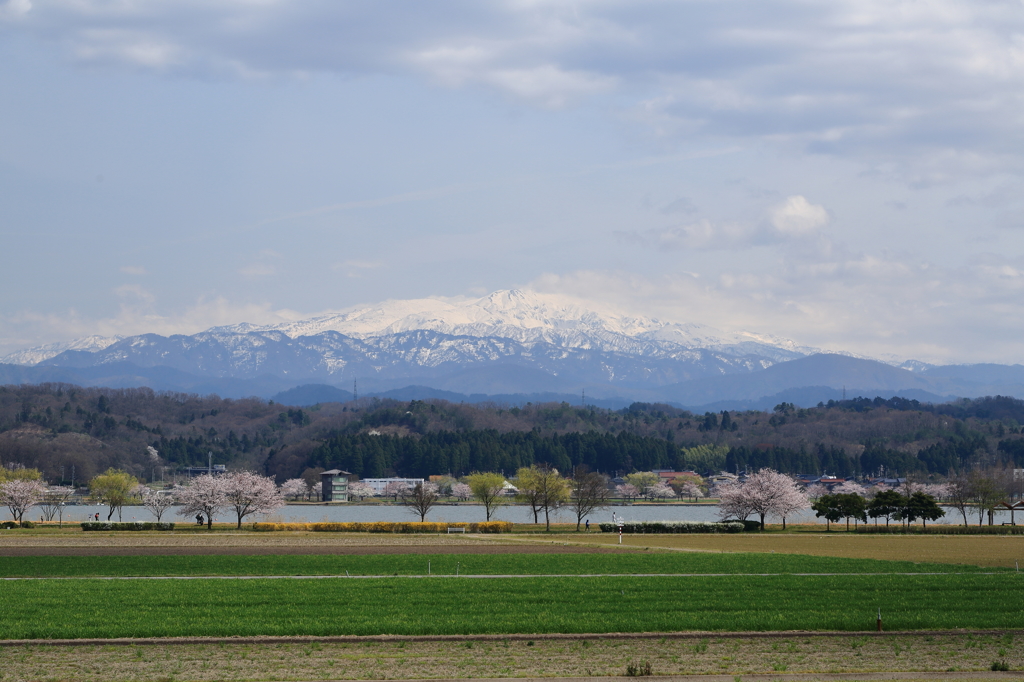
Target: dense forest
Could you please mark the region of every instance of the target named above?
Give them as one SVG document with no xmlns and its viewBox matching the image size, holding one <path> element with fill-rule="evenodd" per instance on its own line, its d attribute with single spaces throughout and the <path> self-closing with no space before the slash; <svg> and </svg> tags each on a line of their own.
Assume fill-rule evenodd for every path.
<svg viewBox="0 0 1024 682">
<path fill-rule="evenodd" d="M 138 389 L 99 389 L 60 384 L 0 387 L 0 464 L 39 468 L 49 482 L 81 482 L 110 467 L 124 468 L 145 481 L 168 480 L 184 466 L 206 466 L 210 452 L 214 462 L 285 478 L 314 476 L 323 468 L 340 467 L 362 476 L 460 474 L 484 470 L 511 472 L 521 466 L 544 462 L 564 471 L 580 464 L 611 475 L 658 468 L 737 471 L 770 467 L 789 473 L 834 474 L 842 477 L 885 474 L 939 478 L 968 467 L 1010 463 L 1024 467 L 1024 401 L 998 396 L 931 406 L 903 399 L 860 398 L 801 409 L 783 402 L 771 412 L 726 412 L 698 415 L 666 405 L 637 403 L 618 411 L 560 403 L 519 406 L 369 399 L 300 409 L 255 398 L 240 400 Z"/>
</svg>

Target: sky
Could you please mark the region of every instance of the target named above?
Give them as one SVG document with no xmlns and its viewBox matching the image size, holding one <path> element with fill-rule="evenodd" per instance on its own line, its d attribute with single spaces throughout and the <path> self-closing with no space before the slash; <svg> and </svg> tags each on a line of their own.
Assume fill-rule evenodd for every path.
<svg viewBox="0 0 1024 682">
<path fill-rule="evenodd" d="M 567 295 L 640 315 L 783 336 L 808 346 L 939 363 L 1024 362 L 1024 5 L 1021 1 L 959 0 L 519 0 L 418 2 L 323 0 L 0 0 L 0 353 L 89 335 L 194 333 L 217 324 L 286 322 L 387 298 L 472 297 L 511 287 Z"/>
</svg>

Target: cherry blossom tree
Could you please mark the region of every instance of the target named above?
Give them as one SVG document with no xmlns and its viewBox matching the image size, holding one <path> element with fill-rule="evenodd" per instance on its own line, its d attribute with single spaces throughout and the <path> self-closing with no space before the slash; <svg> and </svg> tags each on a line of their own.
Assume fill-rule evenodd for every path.
<svg viewBox="0 0 1024 682">
<path fill-rule="evenodd" d="M 316 483 L 310 488 L 312 496 L 315 498 L 315 501 L 322 501 L 323 489 L 323 485 L 322 481 Z"/>
<path fill-rule="evenodd" d="M 929 484 L 924 487 L 924 493 L 938 500 L 944 500 L 950 497 L 951 493 L 952 485 L 948 483 L 940 483 L 936 484 Z"/>
<path fill-rule="evenodd" d="M 868 491 L 864 486 L 852 481 L 844 481 L 843 483 L 835 487 L 832 494 L 854 494 L 866 498 L 868 495 Z"/>
<path fill-rule="evenodd" d="M 399 497 L 405 494 L 410 488 L 407 483 L 400 481 L 390 481 L 385 486 L 383 490 L 383 497 L 393 497 L 397 503 Z"/>
<path fill-rule="evenodd" d="M 629 483 L 616 485 L 616 492 L 623 500 L 630 501 L 639 497 L 640 493 L 637 487 Z"/>
<path fill-rule="evenodd" d="M 452 496 L 461 501 L 465 501 L 471 498 L 472 494 L 472 489 L 468 484 L 462 483 L 456 483 L 452 485 Z"/>
<path fill-rule="evenodd" d="M 665 482 L 660 482 L 648 488 L 648 497 L 651 499 L 665 499 L 675 497 L 675 492 L 669 484 Z"/>
<path fill-rule="evenodd" d="M 748 495 L 744 492 L 743 487 L 739 482 L 724 482 L 717 485 L 715 491 L 719 499 L 719 515 L 722 520 L 736 519 L 745 521 L 754 510 Z"/>
<path fill-rule="evenodd" d="M 299 499 L 306 496 L 307 490 L 307 486 L 305 481 L 301 478 L 287 479 L 281 486 L 281 494 L 286 498 L 290 497 L 292 498 Z"/>
<path fill-rule="evenodd" d="M 693 499 L 695 501 L 705 495 L 698 484 L 692 481 L 686 481 L 679 488 L 679 496 Z"/>
<path fill-rule="evenodd" d="M 783 483 L 781 494 L 776 500 L 773 506 L 772 512 L 782 518 L 784 531 L 786 527 L 786 519 L 788 515 L 810 507 L 810 503 L 804 491 L 801 490 L 799 485 L 795 480 L 788 476 L 783 475 L 788 481 L 788 483 Z"/>
<path fill-rule="evenodd" d="M 360 481 L 348 484 L 348 493 L 350 497 L 357 497 L 361 499 L 375 495 L 376 491 L 371 485 Z"/>
<path fill-rule="evenodd" d="M 176 503 L 175 498 L 173 494 L 162 494 L 155 491 L 147 486 L 141 485 L 136 488 L 136 496 L 140 498 L 143 506 L 155 516 L 158 523 L 162 521 L 162 515 Z"/>
<path fill-rule="evenodd" d="M 207 529 L 212 529 L 212 517 L 226 506 L 225 484 L 221 481 L 223 477 L 206 474 L 192 478 L 186 486 L 179 485 L 175 487 L 175 496 L 182 506 L 177 513 L 181 516 L 186 518 L 195 515 L 203 514 L 207 521 Z"/>
<path fill-rule="evenodd" d="M 240 471 L 227 474 L 221 476 L 225 503 L 226 507 L 233 509 L 237 517 L 237 528 L 241 528 L 242 520 L 247 516 L 255 514 L 265 514 L 273 511 L 285 505 L 285 500 L 275 484 L 273 478 L 264 476 L 252 472 Z M 302 481 L 304 490 L 306 484 Z"/>
<path fill-rule="evenodd" d="M 766 516 L 772 515 L 781 517 L 785 529 L 785 519 L 789 514 L 809 506 L 807 498 L 792 478 L 771 469 L 765 468 L 748 477 L 744 483 L 723 486 L 721 493 L 720 514 L 728 514 L 725 518 L 733 517 L 744 519 L 752 513 L 758 514 L 763 531 Z"/>
<path fill-rule="evenodd" d="M 804 491 L 804 493 L 809 500 L 816 501 L 821 497 L 828 494 L 828 489 L 823 485 L 819 483 L 815 483 L 807 486 Z"/>
<path fill-rule="evenodd" d="M 36 480 L 12 480 L 0 485 L 0 504 L 7 506 L 15 520 L 21 525 L 23 521 L 23 516 L 27 510 L 36 505 L 42 500 L 46 489 Z"/>
</svg>

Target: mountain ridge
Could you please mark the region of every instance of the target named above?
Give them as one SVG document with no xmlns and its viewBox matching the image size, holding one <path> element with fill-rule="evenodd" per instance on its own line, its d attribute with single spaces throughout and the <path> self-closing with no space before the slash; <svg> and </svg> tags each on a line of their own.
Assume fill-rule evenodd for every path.
<svg viewBox="0 0 1024 682">
<path fill-rule="evenodd" d="M 912 360 L 876 360 L 845 353 L 825 353 L 787 339 L 749 332 L 722 332 L 702 324 L 669 322 L 586 305 L 570 298 L 510 289 L 476 299 L 436 299 L 392 300 L 299 321 L 270 325 L 240 324 L 214 327 L 196 334 L 94 337 L 22 351 L 0 359 L 0 382 L 31 377 L 62 377 L 92 385 L 105 380 L 112 386 L 147 385 L 155 389 L 220 392 L 265 397 L 303 385 L 319 384 L 346 388 L 357 379 L 367 392 L 382 394 L 417 387 L 462 396 L 588 394 L 592 399 L 658 401 L 685 406 L 758 404 L 789 391 L 809 398 L 845 387 L 894 395 L 909 391 L 942 399 L 999 393 L 1024 395 L 1024 366 L 936 366 Z"/>
</svg>

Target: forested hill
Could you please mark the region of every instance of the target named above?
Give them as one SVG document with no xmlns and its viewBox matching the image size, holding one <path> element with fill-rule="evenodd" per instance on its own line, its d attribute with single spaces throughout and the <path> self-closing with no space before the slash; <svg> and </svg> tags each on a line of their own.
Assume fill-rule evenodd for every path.
<svg viewBox="0 0 1024 682">
<path fill-rule="evenodd" d="M 259 399 L 232 400 L 138 389 L 100 389 L 53 384 L 37 386 L 0 386 L 0 463 L 40 468 L 48 480 L 83 481 L 111 466 L 126 469 L 146 481 L 184 465 L 206 465 L 209 451 L 215 463 L 264 472 L 280 479 L 314 475 L 320 469 L 339 466 L 362 476 L 460 474 L 478 470 L 514 472 L 517 467 L 543 461 L 564 471 L 580 463 L 609 474 L 656 468 L 736 471 L 770 466 L 789 473 L 832 473 L 837 475 L 914 473 L 938 475 L 973 464 L 1013 463 L 1024 467 L 1024 401 L 998 397 L 931 406 L 901 399 L 855 399 L 804 410 L 782 403 L 772 412 L 726 412 L 697 415 L 665 405 L 636 403 L 626 409 L 614 411 L 560 403 L 517 407 L 371 399 L 299 409 Z M 147 445 L 159 451 L 157 460 L 147 455 Z"/>
</svg>

